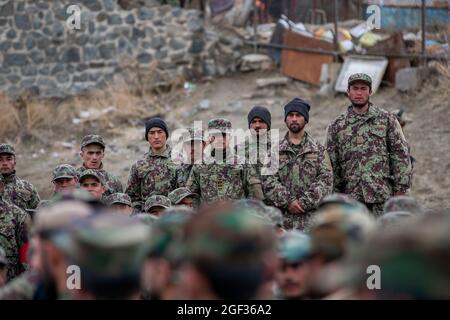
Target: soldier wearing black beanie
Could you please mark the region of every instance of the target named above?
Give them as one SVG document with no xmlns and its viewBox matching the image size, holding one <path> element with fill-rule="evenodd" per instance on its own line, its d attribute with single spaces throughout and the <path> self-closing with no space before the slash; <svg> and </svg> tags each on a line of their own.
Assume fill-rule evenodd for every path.
<svg viewBox="0 0 450 320">
<path fill-rule="evenodd" d="M 158 117 L 153 117 L 155 118 L 148 119 L 145 123 L 145 140 L 149 141 L 148 140 L 148 132 L 149 132 L 151 128 L 156 127 L 161 128 L 166 134 L 166 139 L 169 136 L 167 124 L 162 119 Z"/>
<path fill-rule="evenodd" d="M 268 109 L 262 106 L 256 106 L 252 108 L 248 114 L 248 123 L 249 127 L 254 118 L 259 118 L 267 124 L 269 130 L 270 130 L 271 124 L 271 114 Z"/>
</svg>

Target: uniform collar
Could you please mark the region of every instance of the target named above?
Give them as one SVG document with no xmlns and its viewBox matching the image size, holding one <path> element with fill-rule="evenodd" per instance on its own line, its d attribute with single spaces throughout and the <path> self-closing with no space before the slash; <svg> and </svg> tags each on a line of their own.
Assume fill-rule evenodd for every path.
<svg viewBox="0 0 450 320">
<path fill-rule="evenodd" d="M 307 153 L 312 151 L 316 149 L 316 144 L 312 139 L 309 134 L 305 131 L 304 137 L 299 145 L 301 148 L 301 154 Z M 288 137 L 288 133 L 286 133 L 283 139 L 280 144 L 279 148 L 280 152 L 290 152 L 295 153 L 299 152 L 293 149 L 293 144 L 289 141 Z"/>
<path fill-rule="evenodd" d="M 347 116 L 347 121 L 351 124 L 361 121 L 365 122 L 366 121 L 378 115 L 378 111 L 377 107 L 370 102 L 369 103 L 369 107 L 367 111 L 363 114 L 359 114 L 354 111 L 352 106 L 351 105 L 348 107 Z"/>
<path fill-rule="evenodd" d="M 170 158 L 171 154 L 171 149 L 169 145 L 167 144 L 166 143 L 166 147 L 164 151 L 160 152 L 154 152 L 150 146 L 150 148 L 148 153 L 147 154 L 148 157 L 159 157 Z"/>
</svg>

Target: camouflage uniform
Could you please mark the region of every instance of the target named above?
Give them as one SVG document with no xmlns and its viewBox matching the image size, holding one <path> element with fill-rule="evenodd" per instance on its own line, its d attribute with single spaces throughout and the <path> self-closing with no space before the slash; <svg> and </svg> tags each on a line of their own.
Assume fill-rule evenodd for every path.
<svg viewBox="0 0 450 320">
<path fill-rule="evenodd" d="M 167 196 L 169 192 L 176 188 L 177 181 L 176 178 L 176 166 L 171 159 L 171 148 L 167 145 L 165 150 L 160 154 L 155 154 L 151 149 L 144 157 L 133 165 L 130 171 L 126 192 L 130 196 L 134 208 L 139 211 L 143 210 L 143 206 L 146 199 L 153 195 L 163 195 Z"/>
<path fill-rule="evenodd" d="M 332 163 L 334 174 L 334 187 L 336 192 L 348 194 L 355 199 L 366 204 L 376 216 L 382 214 L 384 202 L 396 192 L 405 192 L 410 188 L 411 166 L 408 146 L 399 123 L 394 115 L 369 103 L 369 110 L 364 114 L 356 114 L 350 105 L 347 112 L 341 115 L 328 126 L 326 146 Z M 355 77 L 365 78 L 358 74 L 351 80 L 355 81 Z"/>
<path fill-rule="evenodd" d="M 68 164 L 61 164 L 63 165 L 58 165 L 52 172 L 52 182 L 54 182 L 59 179 L 65 178 L 66 179 L 70 179 L 74 178 L 78 179 L 78 176 L 75 168 L 72 166 Z M 52 198 L 58 195 L 58 193 L 54 192 L 52 196 Z"/>
<path fill-rule="evenodd" d="M 170 207 L 171 203 L 170 199 L 164 196 L 160 195 L 154 195 L 147 199 L 144 205 L 144 212 L 150 212 L 150 210 L 154 207 L 162 207 L 166 209 Z"/>
<path fill-rule="evenodd" d="M 28 239 L 31 222 L 29 215 L 18 207 L 5 201 L 0 195 L 0 246 L 5 250 L 8 261 L 8 279 L 11 279 L 17 276 L 25 270 L 25 266 L 20 261 L 20 248 L 27 243 Z M 0 184 L 3 184 L 2 179 L 0 179 Z"/>
<path fill-rule="evenodd" d="M 249 209 L 255 212 L 255 216 L 259 218 L 264 222 L 274 227 L 282 227 L 284 223 L 284 219 L 282 214 L 280 210 L 272 206 L 267 206 L 261 201 L 253 199 L 241 199 L 233 203 L 233 207 L 237 209 Z"/>
<path fill-rule="evenodd" d="M 391 198 L 385 203 L 384 208 L 384 214 L 391 212 L 400 211 L 405 211 L 409 212 L 413 214 L 417 214 L 421 213 L 421 209 L 419 205 L 415 199 L 411 197 L 407 196 L 396 196 Z"/>
<path fill-rule="evenodd" d="M 111 206 L 114 204 L 122 204 L 126 205 L 130 207 L 132 206 L 130 197 L 127 194 L 123 193 L 116 193 L 106 196 L 104 201 L 107 206 Z"/>
<path fill-rule="evenodd" d="M 178 188 L 169 193 L 168 197 L 173 205 L 178 205 L 184 198 L 189 197 L 195 198 L 199 196 L 196 194 L 191 192 L 188 188 L 182 187 L 180 188 Z"/>
<path fill-rule="evenodd" d="M 32 270 L 27 270 L 21 274 L 7 283 L 8 284 L 0 289 L 0 300 L 32 300 L 36 289 L 38 285 L 39 281 L 39 276 L 37 272 Z"/>
<path fill-rule="evenodd" d="M 98 169 L 90 169 L 95 170 L 101 175 L 104 182 L 104 186 L 106 187 L 105 196 L 115 193 L 123 193 L 123 186 L 120 180 L 116 176 L 109 172 L 103 169 L 103 162 Z M 101 146 L 105 149 L 105 144 L 102 137 L 98 135 L 86 135 L 82 140 L 81 145 L 81 149 L 91 144 L 97 144 Z M 83 165 L 77 169 L 78 177 L 81 177 L 82 173 L 88 169 Z"/>
<path fill-rule="evenodd" d="M 3 199 L 10 202 L 23 210 L 31 209 L 35 209 L 39 203 L 40 199 L 39 195 L 35 187 L 29 182 L 23 179 L 17 178 L 15 170 L 11 173 L 7 174 L 3 174 L 4 189 L 3 192 Z M 0 154 L 10 154 L 15 156 L 15 152 L 14 148 L 10 145 L 6 144 L 0 144 Z"/>
<path fill-rule="evenodd" d="M 285 211 L 285 227 L 303 229 L 312 212 L 317 208 L 322 198 L 332 191 L 332 182 L 333 178 L 330 161 L 326 150 L 306 132 L 300 145 L 295 145 L 289 142 L 287 133 L 279 146 L 279 167 L 278 172 L 274 175 L 262 176 L 264 194 L 275 206 Z M 306 213 L 298 215 L 291 214 L 287 211 L 288 205 L 298 199 L 302 207 Z"/>
<path fill-rule="evenodd" d="M 206 158 L 204 164 L 195 164 L 188 180 L 186 187 L 193 192 L 199 194 L 201 204 L 222 200 L 235 200 L 247 197 L 250 197 L 262 199 L 261 181 L 253 167 L 245 164 L 245 159 L 238 158 L 232 149 L 226 150 L 226 157 L 217 162 L 214 154 L 216 150 L 212 150 L 212 155 Z M 218 131 L 222 133 L 229 133 L 231 129 L 231 121 L 224 119 L 214 119 L 208 122 L 208 129 Z"/>
<path fill-rule="evenodd" d="M 190 163 L 190 159 L 185 159 L 189 162 L 187 163 L 183 163 L 177 167 L 176 171 L 177 179 L 177 185 L 179 188 L 185 186 L 188 180 L 190 174 L 192 170 L 194 164 Z M 199 141 L 206 142 L 204 135 L 203 130 L 196 128 L 188 128 L 188 134 L 184 137 L 183 142 L 184 143 L 185 143 L 193 141 Z"/>
</svg>

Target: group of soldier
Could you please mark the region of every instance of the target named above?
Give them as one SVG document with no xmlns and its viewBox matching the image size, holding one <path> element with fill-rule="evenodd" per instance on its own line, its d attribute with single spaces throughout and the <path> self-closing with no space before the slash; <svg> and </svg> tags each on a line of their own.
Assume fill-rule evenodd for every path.
<svg viewBox="0 0 450 320">
<path fill-rule="evenodd" d="M 433 251 L 450 235 L 450 212 L 426 215 L 414 199 L 406 195 L 412 183 L 412 158 L 400 124 L 395 115 L 376 106 L 369 101 L 372 82 L 368 75 L 360 73 L 349 77 L 347 93 L 351 103 L 347 110 L 328 126 L 325 146 L 314 139 L 305 129 L 309 121 L 310 104 L 297 97 L 284 106 L 284 118 L 288 131 L 278 144 L 271 141 L 271 114 L 267 108 L 258 105 L 248 112 L 248 123 L 251 135 L 242 146 L 233 146 L 230 120 L 219 118 L 208 121 L 208 136 L 199 128 L 190 128 L 182 139 L 182 154 L 176 155 L 168 142 L 169 132 L 167 124 L 160 118 L 151 118 L 145 122 L 145 138 L 150 146 L 149 152 L 132 165 L 125 190 L 117 177 L 103 168 L 106 144 L 100 135 L 86 135 L 81 142 L 82 166 L 77 169 L 66 163 L 53 169 L 53 196 L 48 200 L 41 200 L 32 184 L 16 176 L 15 148 L 4 143 L 0 147 L 0 299 L 254 299 L 271 299 L 396 297 L 405 294 L 415 298 L 450 297 L 448 289 L 432 286 L 449 277 L 432 258 Z M 432 280 L 419 283 L 416 291 L 400 286 L 410 277 L 415 282 L 414 275 L 395 272 L 397 266 L 422 266 L 423 260 L 435 267 Z M 386 291 L 374 292 L 364 287 L 367 261 L 390 269 Z M 412 237 L 413 254 L 406 262 L 401 260 L 404 253 L 411 248 L 405 242 Z M 426 241 L 431 235 L 432 225 L 439 229 L 431 241 Z M 414 239 L 413 233 L 423 234 L 426 239 Z M 277 170 L 267 175 L 275 161 Z M 390 246 L 391 240 L 399 245 Z"/>
</svg>

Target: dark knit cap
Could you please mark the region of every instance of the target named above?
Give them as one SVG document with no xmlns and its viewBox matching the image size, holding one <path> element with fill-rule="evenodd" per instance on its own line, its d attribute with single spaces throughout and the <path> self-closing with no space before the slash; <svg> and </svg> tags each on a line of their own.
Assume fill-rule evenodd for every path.
<svg viewBox="0 0 450 320">
<path fill-rule="evenodd" d="M 160 128 L 165 131 L 167 137 L 169 136 L 167 124 L 162 119 L 158 117 L 153 117 L 155 118 L 148 119 L 145 124 L 145 140 L 149 141 L 148 140 L 148 132 L 149 132 L 151 128 L 156 127 Z"/>
<path fill-rule="evenodd" d="M 256 106 L 252 108 L 248 114 L 248 124 L 250 128 L 250 124 L 255 117 L 259 118 L 267 124 L 269 129 L 270 129 L 271 125 L 271 114 L 267 108 L 260 106 Z"/>
<path fill-rule="evenodd" d="M 285 112 L 285 120 L 286 122 L 287 115 L 291 112 L 297 112 L 301 114 L 305 119 L 306 122 L 309 122 L 309 115 L 310 105 L 306 102 L 303 100 L 299 98 L 295 98 L 287 104 L 286 104 L 284 108 Z"/>
</svg>

